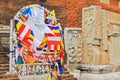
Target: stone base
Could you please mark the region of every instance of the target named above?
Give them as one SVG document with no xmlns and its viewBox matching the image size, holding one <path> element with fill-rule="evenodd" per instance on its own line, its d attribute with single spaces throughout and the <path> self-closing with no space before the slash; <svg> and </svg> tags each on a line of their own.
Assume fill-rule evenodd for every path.
<svg viewBox="0 0 120 80">
<path fill-rule="evenodd" d="M 106 65 L 92 65 L 80 64 L 75 68 L 81 71 L 80 74 L 80 80 L 120 80 L 120 64 L 116 64 Z"/>
<path fill-rule="evenodd" d="M 113 72 L 113 73 L 99 74 L 85 73 L 81 73 L 81 79 L 79 80 L 120 80 L 120 72 Z"/>
<path fill-rule="evenodd" d="M 88 65 L 84 64 L 80 64 L 75 68 L 77 69 L 81 71 L 81 72 L 88 73 L 101 74 L 109 73 L 116 72 L 120 72 L 120 64 L 116 64 L 104 65 Z"/>
</svg>

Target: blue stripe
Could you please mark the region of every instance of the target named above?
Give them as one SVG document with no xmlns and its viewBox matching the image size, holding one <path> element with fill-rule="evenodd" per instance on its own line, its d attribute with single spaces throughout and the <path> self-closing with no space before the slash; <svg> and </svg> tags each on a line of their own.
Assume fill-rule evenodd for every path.
<svg viewBox="0 0 120 80">
<path fill-rule="evenodd" d="M 62 30 L 60 30 L 60 36 L 62 36 Z"/>
<path fill-rule="evenodd" d="M 15 20 L 15 24 L 16 26 L 19 21 L 17 20 Z"/>
<path fill-rule="evenodd" d="M 32 32 L 31 30 L 31 34 L 34 36 L 33 30 Z"/>
<path fill-rule="evenodd" d="M 43 4 L 39 4 L 40 7 L 44 7 L 44 5 Z"/>
<path fill-rule="evenodd" d="M 52 30 L 59 30 L 60 29 L 59 26 L 55 26 L 55 28 L 53 25 Z"/>
<path fill-rule="evenodd" d="M 28 8 L 22 11 L 22 13 L 23 15 L 28 14 L 32 16 L 32 13 L 30 8 Z"/>
<path fill-rule="evenodd" d="M 35 50 L 40 50 L 41 52 L 42 48 L 38 48 Z"/>
</svg>

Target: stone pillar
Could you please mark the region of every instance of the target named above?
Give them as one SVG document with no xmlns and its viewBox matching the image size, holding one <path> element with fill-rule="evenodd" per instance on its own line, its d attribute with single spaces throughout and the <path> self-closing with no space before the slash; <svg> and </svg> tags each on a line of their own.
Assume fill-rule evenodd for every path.
<svg viewBox="0 0 120 80">
<path fill-rule="evenodd" d="M 101 34 L 102 25 L 100 24 L 102 23 L 101 20 L 102 19 L 101 16 L 101 7 L 95 6 L 91 6 L 89 7 L 83 8 L 82 13 L 82 29 L 83 45 L 83 50 L 82 63 L 87 64 L 100 64 L 100 52 L 101 54 L 100 49 L 100 41 L 102 37 Z"/>
<path fill-rule="evenodd" d="M 101 9 L 100 7 L 96 6 L 89 6 L 91 7 L 84 8 L 82 14 L 82 39 L 83 43 L 82 52 L 82 63 L 84 64 L 79 64 L 77 67 L 78 70 L 81 70 L 81 80 L 116 80 L 120 80 L 120 44 L 120 14 L 113 12 Z"/>
<path fill-rule="evenodd" d="M 67 55 L 67 67 L 68 67 L 70 71 L 74 71 L 73 70 L 78 63 L 79 65 L 81 61 L 82 49 L 82 33 L 81 35 L 82 31 L 81 28 L 65 28 L 64 31 L 64 35 L 65 47 L 65 51 Z"/>
</svg>

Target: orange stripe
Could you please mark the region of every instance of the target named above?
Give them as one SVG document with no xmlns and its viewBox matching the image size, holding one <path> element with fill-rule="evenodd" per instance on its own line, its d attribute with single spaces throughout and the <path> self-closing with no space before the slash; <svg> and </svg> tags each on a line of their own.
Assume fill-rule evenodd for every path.
<svg viewBox="0 0 120 80">
<path fill-rule="evenodd" d="M 60 33 L 55 33 L 54 32 L 55 36 L 60 36 Z"/>
<path fill-rule="evenodd" d="M 23 15 L 20 15 L 21 20 L 24 22 L 28 21 L 27 20 Z"/>
</svg>

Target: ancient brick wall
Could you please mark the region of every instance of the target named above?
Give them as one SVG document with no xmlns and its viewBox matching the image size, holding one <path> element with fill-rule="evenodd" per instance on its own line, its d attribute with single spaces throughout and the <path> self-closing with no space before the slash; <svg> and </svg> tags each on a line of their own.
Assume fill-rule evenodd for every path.
<svg viewBox="0 0 120 80">
<path fill-rule="evenodd" d="M 82 8 L 92 5 L 97 5 L 101 6 L 106 9 L 111 11 L 118 12 L 120 13 L 120 8 L 118 8 L 118 0 L 110 0 L 110 2 L 111 4 L 100 3 L 100 0 L 18 0 L 20 1 L 16 0 L 1 0 L 0 3 L 1 7 L 0 5 L 0 24 L 4 24 L 9 25 L 9 23 L 10 19 L 14 17 L 14 16 L 18 11 L 19 10 L 24 6 L 31 4 L 33 4 L 38 3 L 36 4 L 42 3 L 46 6 L 45 7 L 49 9 L 50 10 L 55 9 L 57 17 L 61 23 L 62 25 L 62 27 L 81 27 L 82 15 L 81 16 Z"/>
<path fill-rule="evenodd" d="M 12 19 L 14 16 L 18 11 L 19 10 L 24 6 L 27 5 L 34 3 L 41 3 L 39 1 L 35 0 L 18 0 L 20 1 L 16 0 L 1 0 L 0 3 L 0 17 L 1 21 L 0 19 L 0 24 L 4 24 L 9 25 L 10 19 Z"/>
</svg>

